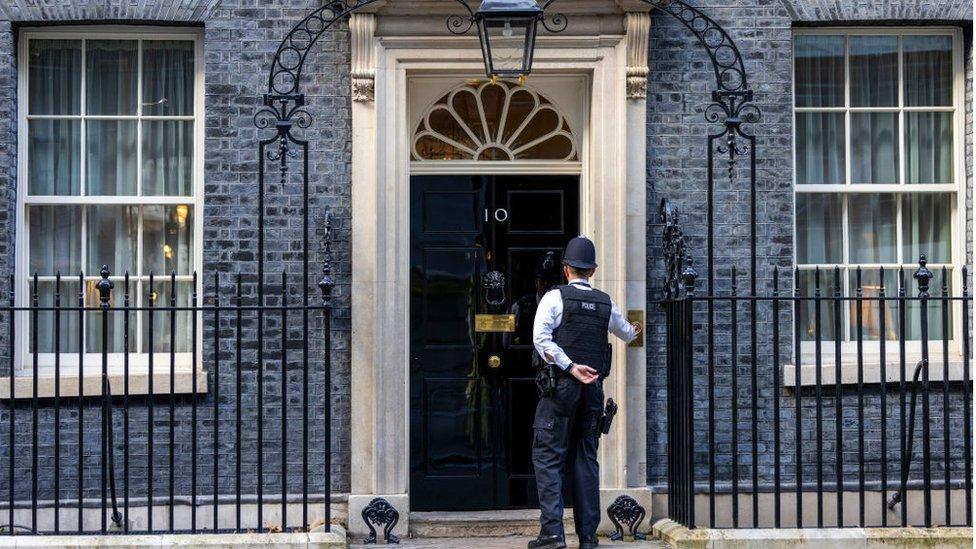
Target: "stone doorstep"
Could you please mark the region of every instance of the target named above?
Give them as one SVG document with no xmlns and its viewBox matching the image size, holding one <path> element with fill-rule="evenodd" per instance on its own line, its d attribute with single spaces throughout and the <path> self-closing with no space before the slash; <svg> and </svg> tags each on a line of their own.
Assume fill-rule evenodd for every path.
<svg viewBox="0 0 976 549">
<path fill-rule="evenodd" d="M 526 509 L 528 510 L 503 510 L 460 512 L 411 512 L 409 518 L 409 535 L 413 538 L 491 537 L 505 537 L 514 536 L 525 537 L 539 535 L 539 510 Z M 566 509 L 564 516 L 564 523 L 567 532 L 573 532 L 573 517 L 571 509 Z"/>
<path fill-rule="evenodd" d="M 346 533 L 342 526 L 334 525 L 331 532 L 246 534 L 175 534 L 141 535 L 67 536 L 0 536 L 0 548 L 34 548 L 38 549 L 65 548 L 106 548 L 115 549 L 147 547 L 174 547 L 216 549 L 240 547 L 265 547 L 281 549 L 343 549 L 347 548 Z"/>
<path fill-rule="evenodd" d="M 652 535 L 679 549 L 732 549 L 745 548 L 782 549 L 809 548 L 824 549 L 840 547 L 849 548 L 861 547 L 870 548 L 890 547 L 911 548 L 926 547 L 952 549 L 973 548 L 973 532 L 972 528 L 948 527 L 926 528 L 853 528 L 753 529 L 689 529 L 669 519 L 661 519 L 652 526 Z"/>
</svg>

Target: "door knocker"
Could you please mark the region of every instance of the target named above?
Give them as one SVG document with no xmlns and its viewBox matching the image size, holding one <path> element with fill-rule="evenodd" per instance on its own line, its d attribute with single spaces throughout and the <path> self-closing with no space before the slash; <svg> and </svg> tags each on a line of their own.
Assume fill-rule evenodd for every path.
<svg viewBox="0 0 976 549">
<path fill-rule="evenodd" d="M 485 302 L 491 310 L 496 311 L 502 309 L 505 303 L 506 299 L 505 277 L 501 272 L 495 270 L 487 272 L 483 275 L 482 284 L 483 297 Z"/>
</svg>

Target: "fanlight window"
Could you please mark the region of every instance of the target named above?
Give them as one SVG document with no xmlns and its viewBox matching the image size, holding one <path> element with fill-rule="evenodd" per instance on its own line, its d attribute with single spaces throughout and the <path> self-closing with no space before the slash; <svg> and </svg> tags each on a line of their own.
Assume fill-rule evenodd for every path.
<svg viewBox="0 0 976 549">
<path fill-rule="evenodd" d="M 530 89 L 505 82 L 465 84 L 444 95 L 425 113 L 416 130 L 413 141 L 413 160 L 468 160 L 491 161 L 544 160 L 577 161 L 578 157 L 576 139 L 563 115 L 545 98 Z"/>
</svg>

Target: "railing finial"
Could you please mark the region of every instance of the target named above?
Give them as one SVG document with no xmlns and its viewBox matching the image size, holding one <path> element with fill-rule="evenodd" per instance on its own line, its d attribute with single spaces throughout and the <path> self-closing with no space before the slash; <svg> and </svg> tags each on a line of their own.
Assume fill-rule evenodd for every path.
<svg viewBox="0 0 976 549">
<path fill-rule="evenodd" d="M 101 280 L 97 281 L 96 288 L 99 293 L 100 304 L 103 309 L 109 308 L 109 304 L 111 297 L 111 293 L 114 287 L 114 283 L 109 278 L 111 273 L 107 265 L 102 265 L 100 272 Z"/>
<path fill-rule="evenodd" d="M 932 272 L 926 267 L 927 263 L 927 257 L 922 253 L 919 260 L 919 269 L 914 273 L 913 277 L 917 281 L 919 289 L 919 297 L 929 297 L 929 285 L 930 281 L 934 276 Z"/>
</svg>

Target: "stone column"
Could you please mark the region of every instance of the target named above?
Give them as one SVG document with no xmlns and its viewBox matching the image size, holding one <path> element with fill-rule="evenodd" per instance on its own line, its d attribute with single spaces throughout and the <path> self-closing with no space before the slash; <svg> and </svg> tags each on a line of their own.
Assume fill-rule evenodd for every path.
<svg viewBox="0 0 976 549">
<path fill-rule="evenodd" d="M 395 233 L 396 216 L 389 208 L 390 195 L 382 182 L 377 116 L 378 105 L 384 99 L 376 97 L 377 62 L 376 17 L 375 13 L 354 13 L 350 20 L 352 95 L 352 243 L 354 251 L 352 275 L 351 418 L 351 486 L 348 507 L 349 533 L 359 539 L 369 531 L 361 516 L 363 509 L 376 497 L 383 497 L 400 512 L 400 521 L 394 533 L 405 536 L 409 514 L 407 490 L 408 476 L 398 443 L 403 442 L 401 417 L 391 417 L 384 412 L 392 405 L 383 399 L 404 399 L 405 371 L 390 366 L 401 363 L 403 358 L 396 353 L 404 346 L 377 345 L 381 332 L 396 332 L 398 319 L 390 309 L 395 291 L 402 291 L 389 276 L 391 264 L 380 235 Z"/>
<path fill-rule="evenodd" d="M 646 92 L 648 69 L 647 65 L 650 15 L 647 11 L 634 11 L 625 14 L 626 44 L 626 85 L 622 87 L 627 95 L 625 140 L 626 146 L 624 192 L 626 200 L 623 234 L 624 279 L 623 284 L 624 303 L 620 305 L 626 311 L 643 311 L 646 305 Z M 606 514 L 607 507 L 619 496 L 625 494 L 637 500 L 651 517 L 651 495 L 646 482 L 647 455 L 646 442 L 646 356 L 642 333 L 639 337 L 640 344 L 626 347 L 619 345 L 614 350 L 625 358 L 614 363 L 619 370 L 611 376 L 615 386 L 606 388 L 607 396 L 614 396 L 620 407 L 613 429 L 601 448 L 601 504 L 603 511 L 600 532 L 608 532 L 614 530 Z"/>
</svg>

